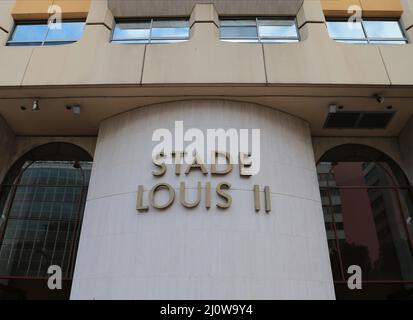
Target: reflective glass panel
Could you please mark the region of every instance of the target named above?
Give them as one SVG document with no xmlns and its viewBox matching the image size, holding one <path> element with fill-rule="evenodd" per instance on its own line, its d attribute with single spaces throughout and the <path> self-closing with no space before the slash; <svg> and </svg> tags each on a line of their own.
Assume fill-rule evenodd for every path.
<svg viewBox="0 0 413 320">
<path fill-rule="evenodd" d="M 409 293 L 413 288 L 409 283 L 413 281 L 412 223 L 413 215 L 412 193 L 406 179 L 393 163 L 384 161 L 379 162 L 349 161 L 347 162 L 320 162 L 317 167 L 318 176 L 331 264 L 335 283 L 337 298 L 342 299 L 361 299 L 365 298 L 392 299 L 398 297 L 412 298 L 413 295 Z M 363 279 L 372 283 L 371 287 L 366 288 L 363 282 L 363 291 L 349 290 L 345 286 L 341 286 L 341 282 L 345 282 L 352 275 L 347 272 L 349 267 L 355 265 L 361 267 Z M 374 288 L 380 288 L 381 292 L 376 292 Z"/>
<path fill-rule="evenodd" d="M 20 46 L 43 45 L 51 45 L 72 43 L 80 39 L 83 33 L 85 23 L 78 21 L 65 21 L 59 24 L 52 24 L 48 25 L 47 22 L 37 23 L 28 23 L 16 24 L 15 28 L 12 35 L 7 44 L 10 46 Z"/>
<path fill-rule="evenodd" d="M 226 19 L 221 20 L 220 25 L 220 29 L 221 39 L 225 41 L 229 40 L 232 42 L 257 42 L 274 43 L 297 42 L 299 41 L 298 32 L 296 26 L 295 20 L 265 19 L 257 19 L 236 20 Z"/>
<path fill-rule="evenodd" d="M 90 176 L 91 162 L 80 162 L 76 167 L 72 161 L 38 161 L 28 165 L 19 180 L 10 205 L 5 207 L 8 220 L 5 227 L 3 241 L 0 248 L 0 276 L 47 277 L 47 269 L 51 264 L 61 266 L 64 276 L 71 276 L 71 269 L 70 258 L 77 238 L 75 233 L 79 231 L 79 225 L 84 205 L 87 187 Z"/>
<path fill-rule="evenodd" d="M 398 39 L 396 38 L 402 39 L 404 38 L 399 23 L 396 21 L 363 21 L 364 26 L 366 33 L 369 38 L 385 38 Z"/>
<path fill-rule="evenodd" d="M 113 40 L 117 41 L 118 40 L 144 39 L 149 39 L 150 33 L 150 22 L 139 22 L 135 23 L 117 23 L 113 35 Z"/>
<path fill-rule="evenodd" d="M 16 25 L 14 30 L 12 36 L 9 41 L 12 42 L 43 42 L 46 37 L 48 28 L 47 24 L 19 24 L 21 25 Z"/>
<path fill-rule="evenodd" d="M 59 24 L 50 26 L 46 39 L 46 41 L 75 41 L 79 40 L 82 36 L 84 29 L 85 22 L 66 22 Z"/>
<path fill-rule="evenodd" d="M 331 38 L 336 39 L 351 39 L 358 40 L 366 38 L 363 29 L 361 22 L 356 22 L 350 23 L 346 21 L 328 21 L 327 24 L 328 31 Z"/>
<path fill-rule="evenodd" d="M 298 37 L 295 21 L 277 20 L 259 20 L 259 33 L 260 37 L 284 38 L 284 37 L 288 38 L 293 37 Z"/>
<path fill-rule="evenodd" d="M 189 34 L 189 28 L 183 27 L 185 28 L 171 28 L 163 27 L 161 28 L 153 28 L 152 31 L 151 37 L 154 38 L 188 38 Z"/>
<path fill-rule="evenodd" d="M 180 42 L 189 38 L 189 25 L 188 20 L 150 20 L 152 21 L 136 22 L 118 22 L 115 27 L 112 40 L 116 43 L 133 43 L 137 44 L 142 43 L 169 43 Z"/>
<path fill-rule="evenodd" d="M 257 27 L 251 27 L 241 26 L 237 27 L 233 26 L 234 27 L 221 27 L 221 38 L 234 38 L 258 38 L 258 34 Z"/>
</svg>

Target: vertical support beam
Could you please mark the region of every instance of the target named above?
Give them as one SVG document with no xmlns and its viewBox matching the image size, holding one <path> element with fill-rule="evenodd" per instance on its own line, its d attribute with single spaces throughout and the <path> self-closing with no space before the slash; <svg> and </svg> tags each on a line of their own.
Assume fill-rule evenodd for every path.
<svg viewBox="0 0 413 320">
<path fill-rule="evenodd" d="M 411 117 L 407 124 L 401 133 L 399 137 L 399 143 L 404 163 L 404 167 L 405 167 L 407 171 L 407 175 L 410 181 L 410 184 L 413 185 L 413 117 Z"/>
<path fill-rule="evenodd" d="M 403 10 L 403 14 L 401 18 L 401 21 L 407 35 L 411 43 L 412 41 L 413 43 L 413 1 L 411 0 L 401 0 L 402 2 Z"/>
<path fill-rule="evenodd" d="M 8 34 L 11 30 L 13 25 L 13 20 L 11 14 L 14 4 L 15 0 L 1 0 L 0 3 L 0 33 L 4 33 Z"/>
<path fill-rule="evenodd" d="M 108 0 L 92 0 L 91 5 L 86 23 L 89 25 L 103 25 L 109 29 L 110 30 L 112 30 L 114 25 L 114 18 L 112 13 L 108 6 Z"/>
<path fill-rule="evenodd" d="M 9 127 L 6 121 L 0 116 L 0 184 L 1 184 L 6 174 L 13 156 L 15 152 L 15 136 L 13 132 Z"/>
<path fill-rule="evenodd" d="M 195 36 L 196 34 L 197 27 L 202 24 L 202 26 L 206 24 L 210 26 L 214 26 L 214 28 L 211 27 L 209 30 L 214 30 L 212 37 L 217 37 L 219 28 L 219 17 L 214 5 L 212 4 L 196 4 L 191 14 L 189 23 L 190 25 L 190 29 L 191 37 Z M 206 28 L 203 29 L 206 30 Z"/>
<path fill-rule="evenodd" d="M 303 4 L 299 11 L 297 15 L 297 23 L 301 39 L 304 40 L 310 37 L 312 32 L 316 33 L 320 32 L 320 29 L 325 33 L 324 36 L 328 37 L 327 31 L 324 27 L 325 22 L 325 18 L 322 7 L 322 4 L 320 0 L 304 0 Z M 319 28 L 322 24 L 323 28 Z"/>
</svg>

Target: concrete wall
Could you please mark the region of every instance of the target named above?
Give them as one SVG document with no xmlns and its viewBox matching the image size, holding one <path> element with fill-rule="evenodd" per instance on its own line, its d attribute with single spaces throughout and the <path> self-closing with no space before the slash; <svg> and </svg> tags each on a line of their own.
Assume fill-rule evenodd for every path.
<svg viewBox="0 0 413 320">
<path fill-rule="evenodd" d="M 319 84 L 412 85 L 413 61 L 409 57 L 413 56 L 413 44 L 400 46 L 392 45 L 385 46 L 342 44 L 330 39 L 324 24 L 323 13 L 320 2 L 316 0 L 306 0 L 298 13 L 302 42 L 290 44 L 259 44 L 227 43 L 219 40 L 219 30 L 216 24 L 217 13 L 213 5 L 201 5 L 200 10 L 205 12 L 196 16 L 194 9 L 192 19 L 191 38 L 188 42 L 175 44 L 124 45 L 110 44 L 111 30 L 114 20 L 106 0 L 96 0 L 92 2 L 83 38 L 76 44 L 51 47 L 4 47 L 7 36 L 0 37 L 0 71 L 0 86 L 86 85 L 107 84 L 153 85 L 178 84 L 252 84 L 261 86 L 283 84 Z M 1 1 L 0 25 L 6 30 L 11 30 L 10 21 L 12 7 L 8 2 Z M 407 29 L 411 25 L 409 14 L 403 14 L 403 22 Z M 405 11 L 410 9 L 410 5 L 405 5 Z M 278 3 L 290 3 L 290 1 L 281 1 Z"/>
<path fill-rule="evenodd" d="M 67 142 L 78 146 L 82 148 L 90 154 L 93 159 L 96 143 L 96 137 L 29 137 L 15 136 L 13 132 L 9 129 L 2 118 L 0 118 L 0 184 L 10 168 L 18 159 L 31 150 L 42 145 L 53 142 Z"/>
<path fill-rule="evenodd" d="M 99 133 L 88 197 L 85 211 L 71 297 L 76 299 L 334 299 L 334 293 L 325 231 L 310 134 L 308 125 L 301 120 L 268 108 L 247 103 L 201 100 L 161 104 L 135 110 L 104 121 Z M 155 168 L 150 157 L 155 143 L 151 139 L 153 130 L 160 128 L 173 129 L 174 119 L 184 120 L 184 129 L 199 128 L 206 134 L 206 128 L 261 128 L 261 169 L 258 175 L 240 179 L 237 167 L 228 177 L 204 176 L 196 170 L 188 176 L 176 176 L 169 165 L 167 175 L 161 178 L 153 177 L 151 173 Z M 232 184 L 230 193 L 233 198 L 233 207 L 221 211 L 214 206 L 218 196 L 212 194 L 212 209 L 206 210 L 203 194 L 200 206 L 191 210 L 183 208 L 177 199 L 166 211 L 158 211 L 152 208 L 146 214 L 136 211 L 137 185 L 145 185 L 145 199 L 149 189 L 158 182 L 167 182 L 177 189 L 180 181 L 186 182 L 188 200 L 192 199 L 196 182 L 210 181 L 213 189 L 218 182 L 227 181 Z M 255 212 L 252 189 L 254 184 L 270 185 L 273 210 L 270 214 Z"/>
<path fill-rule="evenodd" d="M 316 162 L 320 160 L 320 159 L 326 152 L 335 147 L 346 144 L 359 144 L 368 146 L 376 149 L 384 153 L 397 163 L 409 179 L 411 184 L 413 183 L 413 122 L 412 118 L 399 137 L 390 138 L 392 137 L 313 137 L 313 144 Z"/>
</svg>

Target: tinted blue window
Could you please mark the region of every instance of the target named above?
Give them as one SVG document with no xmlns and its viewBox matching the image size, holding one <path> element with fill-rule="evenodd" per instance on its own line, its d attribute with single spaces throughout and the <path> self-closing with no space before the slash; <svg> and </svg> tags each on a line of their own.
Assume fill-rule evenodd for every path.
<svg viewBox="0 0 413 320">
<path fill-rule="evenodd" d="M 189 38 L 189 25 L 188 20 L 156 20 L 152 19 L 147 21 L 129 22 L 119 22 L 116 24 L 112 39 L 113 43 L 133 43 L 137 44 L 142 43 L 168 43 L 181 42 Z"/>
<path fill-rule="evenodd" d="M 332 22 L 327 22 L 327 26 L 330 37 L 334 39 L 344 39 L 361 40 L 366 39 L 361 22 L 356 22 L 350 23 L 346 21 L 336 21 Z"/>
<path fill-rule="evenodd" d="M 24 25 L 16 25 L 16 26 L 13 33 L 11 38 L 10 38 L 9 42 L 42 42 L 45 40 L 47 33 L 48 28 L 46 24 L 40 25 L 41 24 L 35 25 L 28 25 L 22 24 Z"/>
<path fill-rule="evenodd" d="M 120 23 L 116 24 L 115 29 L 113 35 L 113 41 L 122 40 L 148 40 L 150 36 L 150 22 L 140 22 L 138 23 Z"/>
<path fill-rule="evenodd" d="M 78 41 L 81 37 L 83 33 L 85 23 L 77 21 L 70 21 L 57 24 L 48 24 L 47 22 L 31 23 L 17 23 L 7 45 L 12 46 L 51 45 L 72 43 Z"/>
<path fill-rule="evenodd" d="M 297 42 L 299 38 L 295 20 L 265 19 L 240 19 L 236 20 L 232 19 L 223 19 L 220 23 L 220 36 L 222 40 L 234 42 L 266 42 L 264 43 L 277 42 L 281 43 L 284 42 Z"/>
<path fill-rule="evenodd" d="M 298 38 L 298 35 L 296 26 L 295 21 L 291 20 L 290 21 L 286 20 L 259 20 L 259 34 L 261 38 Z"/>
<path fill-rule="evenodd" d="M 385 44 L 407 44 L 407 39 L 404 35 L 400 25 L 398 21 L 384 20 L 385 21 L 375 20 L 363 20 L 358 22 L 338 21 L 331 21 L 327 22 L 327 26 L 330 37 L 340 42 L 356 43 Z"/>
<path fill-rule="evenodd" d="M 75 41 L 79 40 L 82 36 L 84 28 L 84 22 L 65 22 L 67 23 L 62 23 L 60 28 L 49 28 L 49 30 L 46 38 L 46 42 L 51 41 Z"/>
<path fill-rule="evenodd" d="M 397 21 L 364 21 L 364 26 L 366 33 L 369 38 L 383 38 L 402 39 L 404 37 L 399 24 Z"/>
</svg>

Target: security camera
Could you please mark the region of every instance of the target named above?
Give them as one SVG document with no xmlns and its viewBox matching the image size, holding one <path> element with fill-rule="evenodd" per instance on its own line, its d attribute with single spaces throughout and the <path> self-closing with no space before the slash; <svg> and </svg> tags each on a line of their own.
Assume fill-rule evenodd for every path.
<svg viewBox="0 0 413 320">
<path fill-rule="evenodd" d="M 376 95 L 375 97 L 377 102 L 381 104 L 383 104 L 385 100 L 384 96 L 380 95 Z"/>
</svg>

